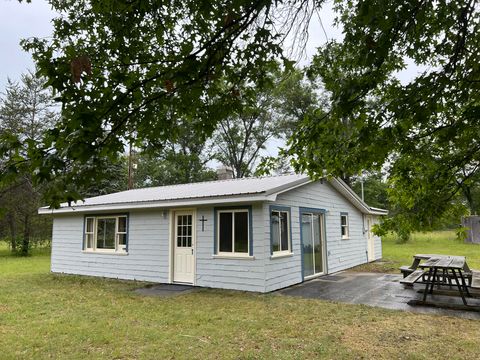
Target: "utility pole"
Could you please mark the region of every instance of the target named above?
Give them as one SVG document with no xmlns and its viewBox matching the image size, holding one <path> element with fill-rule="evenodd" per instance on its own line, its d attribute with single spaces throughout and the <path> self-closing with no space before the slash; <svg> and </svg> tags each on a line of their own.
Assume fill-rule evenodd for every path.
<svg viewBox="0 0 480 360">
<path fill-rule="evenodd" d="M 130 140 L 129 147 L 128 168 L 128 186 L 127 184 L 128 190 L 133 189 L 133 167 L 132 152 L 133 154 L 132 148 L 132 144 Z"/>
<path fill-rule="evenodd" d="M 364 182 L 363 173 L 360 178 L 361 188 L 361 198 L 363 202 L 364 200 Z"/>
</svg>

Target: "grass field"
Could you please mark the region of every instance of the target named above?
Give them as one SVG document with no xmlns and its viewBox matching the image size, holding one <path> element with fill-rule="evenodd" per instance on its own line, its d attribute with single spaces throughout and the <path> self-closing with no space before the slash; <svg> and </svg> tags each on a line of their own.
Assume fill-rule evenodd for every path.
<svg viewBox="0 0 480 360">
<path fill-rule="evenodd" d="M 435 359 L 439 358 L 460 359 L 480 358 L 480 322 L 476 321 L 392 311 L 358 305 L 339 304 L 317 300 L 306 300 L 270 294 L 264 295 L 230 291 L 204 290 L 171 298 L 142 297 L 131 291 L 142 283 L 49 274 L 49 254 L 40 252 L 29 258 L 12 257 L 0 248 L 0 359 L 41 359 L 45 358 L 66 359 L 174 359 L 272 358 L 289 359 L 305 358 L 350 359 Z M 411 256 L 405 249 L 399 259 Z M 386 242 L 385 251 L 390 254 L 390 243 Z"/>
<path fill-rule="evenodd" d="M 360 266 L 354 269 L 360 271 L 391 272 L 399 272 L 398 268 L 402 265 L 408 265 L 412 264 L 412 256 L 415 254 L 441 254 L 466 256 L 469 267 L 480 270 L 480 244 L 467 244 L 461 241 L 457 240 L 453 231 L 436 231 L 438 232 L 417 233 L 413 234 L 411 240 L 403 244 L 397 243 L 397 239 L 393 234 L 382 238 L 383 256 L 383 261 Z"/>
</svg>

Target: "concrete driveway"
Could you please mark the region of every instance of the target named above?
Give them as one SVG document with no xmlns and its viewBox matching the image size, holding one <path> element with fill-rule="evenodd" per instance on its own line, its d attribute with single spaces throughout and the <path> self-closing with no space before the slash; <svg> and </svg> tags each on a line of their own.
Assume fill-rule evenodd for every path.
<svg viewBox="0 0 480 360">
<path fill-rule="evenodd" d="M 407 288 L 398 282 L 402 279 L 401 275 L 356 272 L 350 271 L 345 271 L 315 279 L 278 291 L 281 295 L 320 299 L 355 304 L 361 304 L 390 309 L 422 313 L 444 315 L 473 319 L 480 319 L 480 312 L 445 309 L 441 308 L 424 306 L 411 306 L 406 303 L 413 299 L 420 299 L 423 295 L 417 291 L 423 289 L 424 285 L 416 285 L 412 288 Z M 429 295 L 428 299 L 439 303 L 462 304 L 460 296 L 435 295 Z M 480 299 L 467 298 L 468 303 L 474 305 L 480 305 Z"/>
</svg>

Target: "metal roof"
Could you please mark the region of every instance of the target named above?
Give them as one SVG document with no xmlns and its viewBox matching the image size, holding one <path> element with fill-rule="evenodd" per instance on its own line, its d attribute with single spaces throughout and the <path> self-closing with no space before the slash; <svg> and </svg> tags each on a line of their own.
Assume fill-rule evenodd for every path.
<svg viewBox="0 0 480 360">
<path fill-rule="evenodd" d="M 296 188 L 312 181 L 307 175 L 289 174 L 277 176 L 245 178 L 194 183 L 135 189 L 90 198 L 70 204 L 62 203 L 59 209 L 51 209 L 44 207 L 39 209 L 40 214 L 98 211 L 105 211 L 162 207 L 187 206 L 194 206 L 210 204 L 220 204 L 261 201 L 275 201 L 277 194 Z M 334 179 L 329 182 L 358 208 L 364 213 L 379 214 L 361 200 L 345 183 Z"/>
</svg>

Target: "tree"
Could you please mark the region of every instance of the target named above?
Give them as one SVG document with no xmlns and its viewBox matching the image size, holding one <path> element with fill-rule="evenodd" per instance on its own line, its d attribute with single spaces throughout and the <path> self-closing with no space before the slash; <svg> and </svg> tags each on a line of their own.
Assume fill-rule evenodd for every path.
<svg viewBox="0 0 480 360">
<path fill-rule="evenodd" d="M 53 37 L 48 39 L 34 39 L 23 43 L 25 48 L 32 51 L 41 74 L 48 77 L 48 84 L 56 90 L 62 109 L 62 118 L 54 130 L 48 133 L 43 147 L 32 150 L 29 155 L 34 161 L 40 181 L 51 182 L 57 169 L 82 167 L 71 166 L 70 162 L 83 163 L 95 158 L 124 151 L 125 144 L 130 142 L 132 132 L 144 144 L 162 146 L 178 128 L 174 114 L 189 118 L 201 117 L 203 121 L 199 129 L 203 134 L 210 135 L 221 118 L 236 108 L 241 101 L 236 88 L 237 83 L 249 78 L 261 87 L 265 77 L 264 66 L 275 63 L 281 52 L 281 47 L 272 32 L 271 15 L 268 2 L 242 0 L 222 2 L 200 2 L 191 0 L 160 3 L 156 1 L 68 1 L 51 1 L 52 7 L 62 15 L 55 19 Z M 70 201 L 80 198 L 81 194 L 60 186 L 57 192 Z M 92 181 L 86 176 L 65 174 L 64 183 Z M 55 199 L 50 204 L 58 206 L 59 200 Z"/>
<path fill-rule="evenodd" d="M 41 72 L 58 93 L 63 111 L 62 122 L 47 136 L 44 146 L 31 152 L 40 180 L 50 181 L 57 170 L 69 162 L 84 162 L 93 157 L 121 151 L 126 138 L 135 128 L 140 139 L 148 143 L 159 143 L 168 138 L 177 125 L 166 114 L 173 109 L 177 115 L 202 118 L 202 132 L 210 134 L 218 122 L 237 110 L 243 101 L 235 84 L 248 80 L 263 88 L 269 67 L 282 53 L 281 44 L 288 32 L 301 35 L 308 26 L 308 17 L 322 5 L 323 1 L 249 1 L 201 2 L 190 0 L 159 4 L 155 1 L 70 1 L 52 2 L 53 8 L 63 15 L 55 20 L 53 39 L 27 41 L 24 48 L 32 50 Z M 310 76 L 322 82 L 329 93 L 328 107 L 309 112 L 289 142 L 289 155 L 296 161 L 295 168 L 316 177 L 323 176 L 325 170 L 333 176 L 355 175 L 365 170 L 380 170 L 384 164 L 390 164 L 389 182 L 400 194 L 394 197 L 405 215 L 416 213 L 411 219 L 418 227 L 434 214 L 443 213 L 464 183 L 476 173 L 480 152 L 478 141 L 479 97 L 479 8 L 473 0 L 452 1 L 414 0 L 400 3 L 384 0 L 339 0 L 334 3 L 338 23 L 343 27 L 344 36 L 341 42 L 331 41 L 319 50 L 310 69 Z M 400 83 L 395 76 L 405 67 L 407 58 L 426 70 L 406 84 Z M 76 199 L 80 194 L 59 188 L 63 198 Z M 78 178 L 81 182 L 89 177 L 72 175 L 67 181 Z"/>
<path fill-rule="evenodd" d="M 319 50 L 309 71 L 309 75 L 322 81 L 330 95 L 330 107 L 327 113 L 305 119 L 299 131 L 291 140 L 291 153 L 299 155 L 296 168 L 316 175 L 325 170 L 334 175 L 347 171 L 355 174 L 365 169 L 378 170 L 389 164 L 390 202 L 395 203 L 397 223 L 407 223 L 409 231 L 423 228 L 433 217 L 441 217 L 452 205 L 463 184 L 473 177 L 478 170 L 480 155 L 478 136 L 480 75 L 478 66 L 479 26 L 479 8 L 471 1 L 414 1 L 399 3 L 384 1 L 341 1 L 336 4 L 337 19 L 343 26 L 345 36 L 342 42 L 331 41 Z M 395 76 L 405 67 L 407 58 L 426 70 L 406 84 L 402 84 Z"/>
<path fill-rule="evenodd" d="M 31 71 L 21 76 L 21 84 L 8 80 L 5 92 L 0 100 L 0 137 L 9 138 L 18 145 L 14 148 L 6 150 L 0 160 L 0 166 L 4 167 L 13 159 L 24 157 L 30 146 L 35 146 L 41 143 L 43 134 L 52 126 L 58 117 L 55 110 L 51 92 L 44 88 L 45 79 L 38 78 Z M 1 219 L 9 230 L 10 243 L 13 251 L 18 251 L 23 255 L 27 255 L 29 250 L 31 238 L 37 233 L 43 231 L 41 226 L 34 226 L 42 223 L 38 218 L 37 212 L 45 185 L 36 186 L 32 180 L 32 176 L 27 162 L 23 162 L 21 166 L 11 169 L 7 168 L 8 175 L 0 185 L 0 197 Z M 49 227 L 49 223 L 43 225 Z M 21 239 L 20 244 L 17 239 Z"/>
<path fill-rule="evenodd" d="M 147 147 L 146 151 L 135 153 L 134 158 L 134 162 L 136 166 L 134 173 L 134 181 L 135 187 L 146 187 L 198 182 L 217 179 L 216 172 L 207 167 L 208 162 L 212 160 L 214 156 L 211 144 L 198 132 L 197 127 L 200 121 L 199 119 L 188 121 L 184 119 L 176 121 L 178 125 L 176 134 L 160 148 L 156 147 L 155 148 Z"/>
<path fill-rule="evenodd" d="M 318 105 L 318 97 L 312 84 L 304 80 L 304 73 L 298 69 L 287 70 L 282 72 L 278 67 L 273 67 L 268 78 L 270 84 L 261 89 L 244 84 L 238 88 L 243 92 L 248 94 L 244 96 L 245 102 L 235 113 L 220 121 L 213 140 L 216 150 L 216 159 L 225 165 L 233 169 L 234 177 L 239 178 L 252 175 L 254 173 L 261 174 L 268 173 L 275 169 L 281 172 L 289 168 L 287 159 L 281 156 L 273 157 L 263 156 L 263 152 L 271 140 L 281 143 L 294 133 L 297 125 L 304 116 Z M 261 165 L 259 171 L 255 171 L 256 165 Z"/>
</svg>

